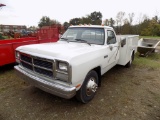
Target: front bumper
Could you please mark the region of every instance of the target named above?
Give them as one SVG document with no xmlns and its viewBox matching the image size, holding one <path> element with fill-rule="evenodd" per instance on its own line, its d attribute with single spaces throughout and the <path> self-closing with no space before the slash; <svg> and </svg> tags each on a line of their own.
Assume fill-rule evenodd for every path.
<svg viewBox="0 0 160 120">
<path fill-rule="evenodd" d="M 54 80 L 51 82 L 47 80 L 46 81 L 44 77 L 43 79 L 39 77 L 38 77 L 33 74 L 31 74 L 25 70 L 24 70 L 20 67 L 18 66 L 20 65 L 18 65 L 13 68 L 16 70 L 16 74 L 22 78 L 24 80 L 41 89 L 54 95 L 64 98 L 68 99 L 73 97 L 76 93 L 76 89 L 75 87 L 71 87 L 63 85 L 60 84 L 55 82 Z"/>
</svg>

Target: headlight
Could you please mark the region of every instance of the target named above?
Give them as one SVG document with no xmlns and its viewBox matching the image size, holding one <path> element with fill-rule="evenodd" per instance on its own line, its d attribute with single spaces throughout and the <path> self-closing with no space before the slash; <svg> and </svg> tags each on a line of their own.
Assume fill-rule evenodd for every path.
<svg viewBox="0 0 160 120">
<path fill-rule="evenodd" d="M 69 63 L 64 61 L 61 61 L 57 60 L 56 63 L 56 70 L 55 77 L 59 79 L 64 81 L 69 82 Z"/>
<path fill-rule="evenodd" d="M 67 63 L 62 62 L 58 62 L 58 69 L 64 71 L 68 72 L 66 71 L 68 71 L 68 67 Z"/>
<path fill-rule="evenodd" d="M 15 54 L 17 56 L 15 57 L 19 59 L 20 57 L 20 54 L 17 50 Z"/>
<path fill-rule="evenodd" d="M 20 63 L 20 52 L 16 51 L 15 54 L 16 62 L 19 63 Z"/>
</svg>

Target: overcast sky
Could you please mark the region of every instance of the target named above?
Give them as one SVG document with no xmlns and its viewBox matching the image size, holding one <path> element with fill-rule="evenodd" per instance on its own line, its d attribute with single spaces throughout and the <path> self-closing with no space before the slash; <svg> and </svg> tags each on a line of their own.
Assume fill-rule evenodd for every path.
<svg viewBox="0 0 160 120">
<path fill-rule="evenodd" d="M 102 20 L 111 18 L 115 19 L 118 12 L 122 11 L 126 13 L 126 18 L 129 13 L 135 13 L 134 22 L 138 21 L 140 14 L 146 14 L 150 17 L 157 15 L 160 17 L 160 0 L 0 0 L 0 3 L 2 3 L 6 5 L 6 7 L 3 7 L 0 11 L 0 24 L 6 24 L 13 25 L 11 24 L 18 25 L 26 25 L 27 27 L 33 25 L 37 26 L 39 21 L 42 16 L 47 16 L 51 18 L 51 19 L 55 19 L 62 23 L 66 22 L 65 21 L 69 22 L 69 20 L 76 17 L 80 17 L 85 16 L 90 13 L 95 11 L 99 12 L 99 10 L 102 14 L 103 16 Z"/>
</svg>

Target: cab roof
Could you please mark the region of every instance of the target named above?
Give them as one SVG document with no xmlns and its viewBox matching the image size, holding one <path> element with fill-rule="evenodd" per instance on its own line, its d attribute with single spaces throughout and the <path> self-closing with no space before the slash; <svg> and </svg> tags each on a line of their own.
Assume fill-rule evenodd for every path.
<svg viewBox="0 0 160 120">
<path fill-rule="evenodd" d="M 113 28 L 108 26 L 96 25 L 73 25 L 68 28 L 81 27 L 94 28 L 98 28 L 111 29 L 113 30 Z"/>
</svg>

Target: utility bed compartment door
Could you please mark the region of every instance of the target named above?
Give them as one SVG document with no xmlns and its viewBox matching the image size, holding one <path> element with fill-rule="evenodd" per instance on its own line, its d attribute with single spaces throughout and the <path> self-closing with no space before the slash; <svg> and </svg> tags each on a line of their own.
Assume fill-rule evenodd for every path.
<svg viewBox="0 0 160 120">
<path fill-rule="evenodd" d="M 120 46 L 119 50 L 120 54 L 119 59 L 117 64 L 121 65 L 125 65 L 130 61 L 131 57 L 133 51 L 135 51 L 136 54 L 137 50 L 139 36 L 137 35 L 121 35 L 117 36 L 117 39 L 120 39 Z M 122 40 L 126 41 L 126 44 L 123 46 L 121 46 L 121 42 Z"/>
</svg>

